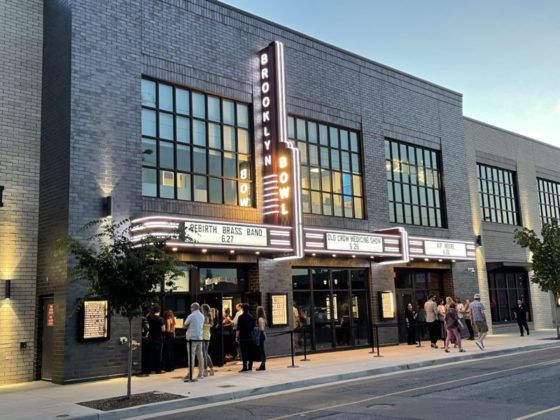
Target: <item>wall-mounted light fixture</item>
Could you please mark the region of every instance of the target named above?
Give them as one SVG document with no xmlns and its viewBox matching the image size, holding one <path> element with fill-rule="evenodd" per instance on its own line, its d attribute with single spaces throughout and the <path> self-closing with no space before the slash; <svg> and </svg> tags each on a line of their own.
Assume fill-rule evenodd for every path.
<svg viewBox="0 0 560 420">
<path fill-rule="evenodd" d="M 4 298 L 7 299 L 11 299 L 11 280 L 5 280 L 5 293 Z"/>
<path fill-rule="evenodd" d="M 477 235 L 475 238 L 475 243 L 477 247 L 483 246 L 482 245 L 482 239 L 481 235 Z"/>
<path fill-rule="evenodd" d="M 0 207 L 3 207 L 4 203 L 3 202 L 3 196 L 4 186 L 0 186 Z"/>
<path fill-rule="evenodd" d="M 112 216 L 113 208 L 112 196 L 107 196 L 102 199 L 103 218 L 104 217 L 108 217 Z"/>
</svg>

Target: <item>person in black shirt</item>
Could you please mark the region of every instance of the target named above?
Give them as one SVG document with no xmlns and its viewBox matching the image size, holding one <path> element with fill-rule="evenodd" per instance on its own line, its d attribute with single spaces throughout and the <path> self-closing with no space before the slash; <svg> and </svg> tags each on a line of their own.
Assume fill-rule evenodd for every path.
<svg viewBox="0 0 560 420">
<path fill-rule="evenodd" d="M 523 328 L 525 328 L 527 335 L 530 335 L 528 326 L 527 321 L 527 316 L 528 310 L 522 299 L 517 299 L 517 306 L 513 309 L 520 331 L 520 335 L 524 337 L 524 332 Z"/>
<path fill-rule="evenodd" d="M 417 344 L 415 331 L 416 327 L 416 312 L 413 308 L 412 303 L 408 303 L 404 313 L 407 332 L 407 341 L 409 345 Z"/>
<path fill-rule="evenodd" d="M 236 339 L 240 343 L 241 356 L 243 367 L 240 372 L 247 372 L 252 370 L 253 360 L 253 356 L 252 352 L 253 348 L 252 337 L 252 332 L 255 326 L 255 319 L 249 312 L 249 305 L 245 303 L 242 305 L 243 309 L 243 314 L 239 317 L 237 322 Z"/>
<path fill-rule="evenodd" d="M 165 329 L 164 321 L 160 314 L 161 309 L 159 305 L 154 305 L 150 314 L 148 317 L 149 331 L 148 336 L 150 360 L 150 371 L 155 370 L 156 374 L 162 373 L 162 360 L 163 338 L 163 333 Z"/>
</svg>

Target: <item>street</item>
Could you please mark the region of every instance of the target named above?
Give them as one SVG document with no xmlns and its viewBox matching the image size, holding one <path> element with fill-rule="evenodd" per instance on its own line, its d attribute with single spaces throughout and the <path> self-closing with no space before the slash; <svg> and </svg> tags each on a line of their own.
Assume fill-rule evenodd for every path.
<svg viewBox="0 0 560 420">
<path fill-rule="evenodd" d="M 556 348 L 536 350 L 510 355 L 448 365 L 362 380 L 353 381 L 279 395 L 267 396 L 261 398 L 195 410 L 185 410 L 157 416 L 158 419 L 172 420 L 195 416 L 206 419 L 286 419 L 290 418 L 333 419 L 431 419 L 438 418 L 455 419 L 476 418 L 499 419 L 560 419 L 560 351 Z M 251 374 L 238 379 L 250 382 Z"/>
</svg>

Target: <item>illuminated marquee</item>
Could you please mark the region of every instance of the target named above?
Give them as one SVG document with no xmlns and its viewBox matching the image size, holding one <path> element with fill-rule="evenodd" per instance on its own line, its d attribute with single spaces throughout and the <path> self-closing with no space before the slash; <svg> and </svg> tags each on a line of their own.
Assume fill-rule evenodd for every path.
<svg viewBox="0 0 560 420">
<path fill-rule="evenodd" d="M 293 237 L 295 254 L 286 258 L 299 258 L 303 256 L 302 221 L 299 150 L 287 139 L 287 120 L 285 91 L 284 58 L 283 44 L 279 42 L 274 42 L 259 52 L 259 71 L 258 78 L 261 95 L 260 102 L 260 120 L 262 127 L 261 135 L 263 158 L 263 209 L 264 223 L 274 225 L 293 226 Z"/>
</svg>

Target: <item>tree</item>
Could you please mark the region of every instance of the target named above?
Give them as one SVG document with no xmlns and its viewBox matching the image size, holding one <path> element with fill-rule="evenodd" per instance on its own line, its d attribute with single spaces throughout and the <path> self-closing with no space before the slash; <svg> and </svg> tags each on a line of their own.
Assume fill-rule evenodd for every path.
<svg viewBox="0 0 560 420">
<path fill-rule="evenodd" d="M 84 232 L 95 229 L 96 233 L 88 237 L 85 244 L 74 238 L 68 238 L 65 249 L 74 257 L 76 263 L 70 273 L 72 279 L 84 279 L 88 282 L 86 294 L 76 303 L 79 309 L 84 301 L 94 297 L 102 297 L 108 300 L 110 314 L 116 314 L 127 318 L 129 323 L 128 340 L 128 365 L 127 398 L 131 397 L 132 355 L 133 346 L 132 335 L 132 321 L 143 314 L 143 309 L 160 296 L 158 290 L 164 280 L 167 286 L 172 288 L 178 272 L 174 258 L 164 250 L 166 242 L 170 237 L 161 238 L 148 235 L 137 241 L 132 242 L 131 225 L 128 219 L 116 223 L 111 219 L 99 219 L 87 223 L 80 231 Z M 179 231 L 178 236 L 185 237 Z"/>
<path fill-rule="evenodd" d="M 514 241 L 522 247 L 529 249 L 532 254 L 532 260 L 533 274 L 531 281 L 539 285 L 544 292 L 552 292 L 556 299 L 560 294 L 560 226 L 556 219 L 552 219 L 550 223 L 545 223 L 542 228 L 541 233 L 542 240 L 533 230 L 525 228 L 522 230 L 516 229 L 514 233 Z M 557 338 L 560 339 L 560 327 L 558 319 L 558 310 L 554 306 L 555 319 L 557 334 Z"/>
</svg>

